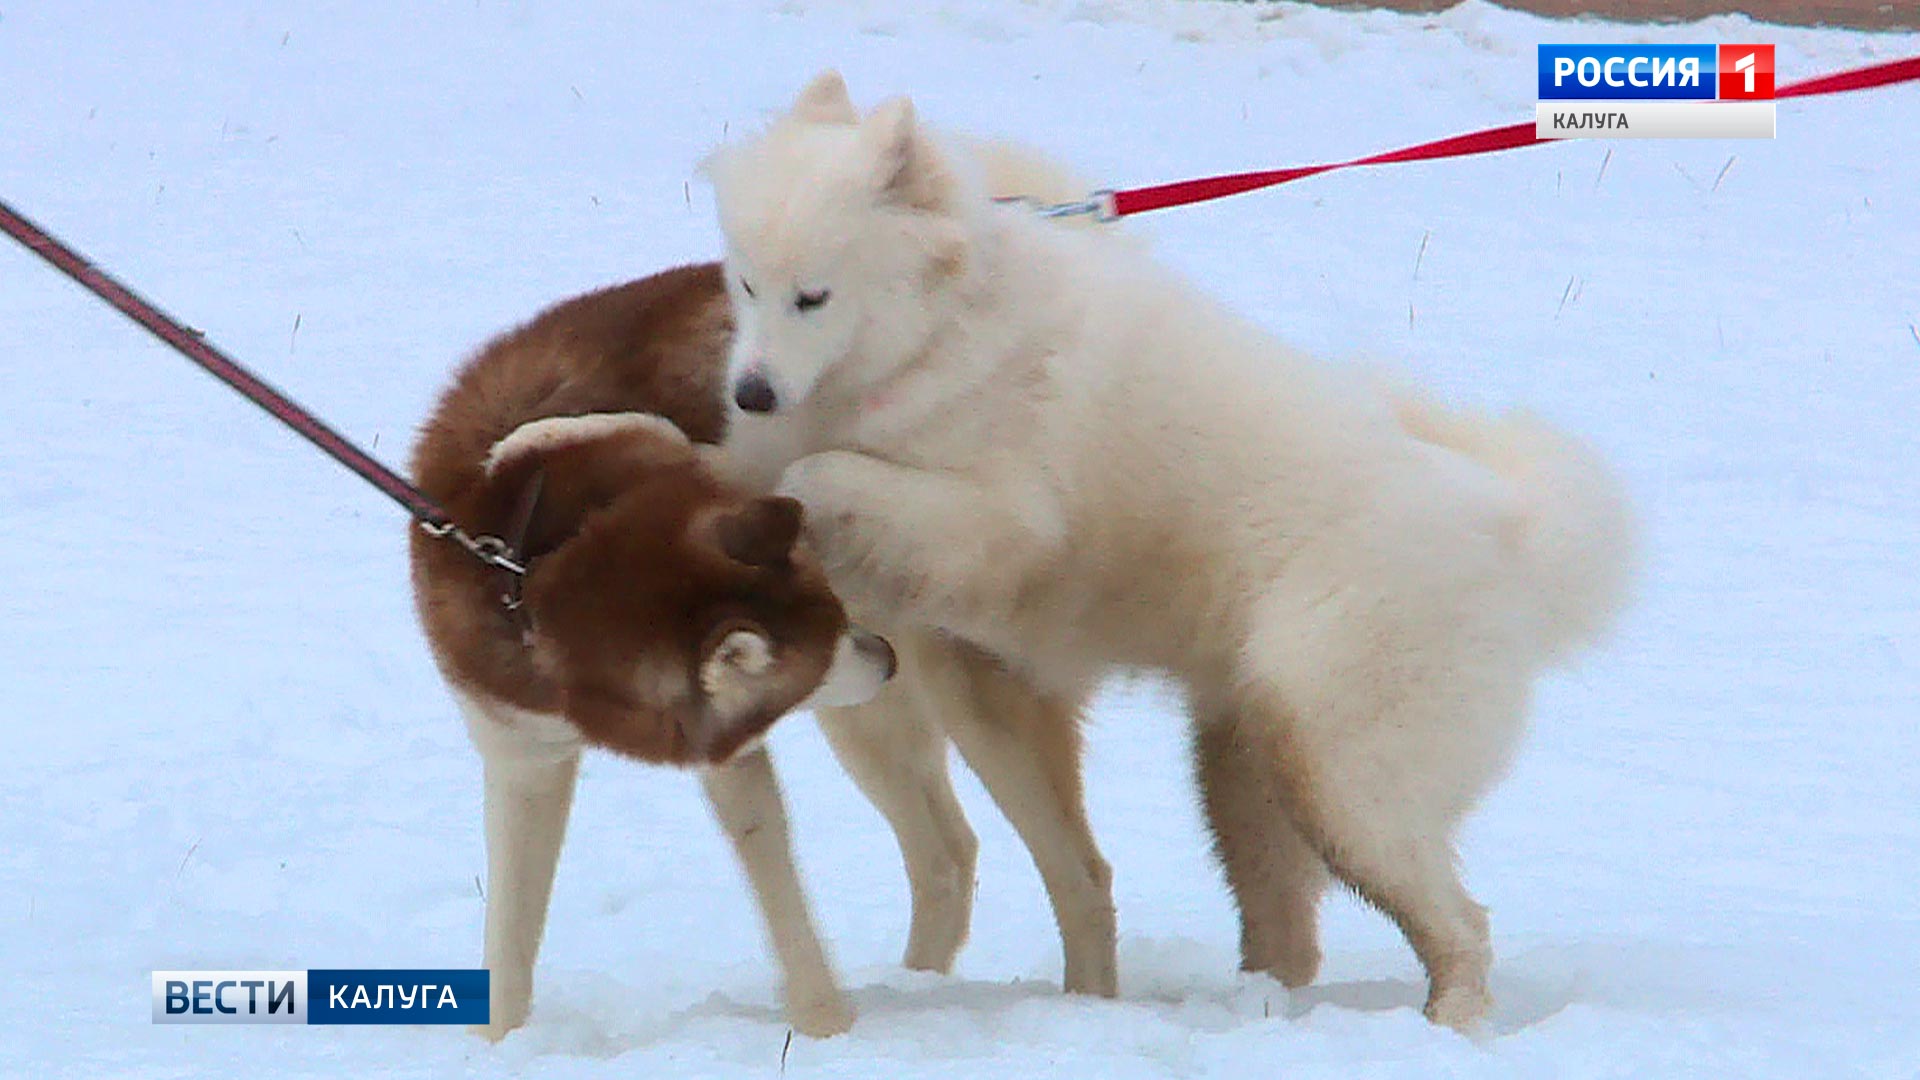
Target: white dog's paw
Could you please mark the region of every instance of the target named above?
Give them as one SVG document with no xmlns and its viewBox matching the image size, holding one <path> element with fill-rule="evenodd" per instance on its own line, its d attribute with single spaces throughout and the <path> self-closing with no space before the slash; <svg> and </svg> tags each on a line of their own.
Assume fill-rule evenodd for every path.
<svg viewBox="0 0 1920 1080">
<path fill-rule="evenodd" d="M 827 451 L 802 458 L 786 468 L 777 493 L 800 501 L 805 509 L 804 527 L 810 546 L 837 586 L 843 577 L 851 577 L 864 556 L 862 539 L 870 515 L 860 504 L 872 495 L 863 488 L 858 475 L 868 462 L 858 454 L 844 451 Z"/>
<path fill-rule="evenodd" d="M 829 992 L 811 994 L 788 1001 L 788 1019 L 796 1031 L 813 1038 L 826 1038 L 845 1033 L 851 1028 L 857 1014 L 852 1002 L 836 989 Z"/>
<path fill-rule="evenodd" d="M 1484 985 L 1469 983 L 1433 989 L 1424 1010 L 1425 1017 L 1434 1024 L 1450 1028 L 1464 1035 L 1475 1035 L 1482 1021 L 1492 1012 L 1493 999 Z"/>
<path fill-rule="evenodd" d="M 927 595 L 930 553 L 917 522 L 897 516 L 900 501 L 891 497 L 898 489 L 898 468 L 855 451 L 828 451 L 804 457 L 788 467 L 778 491 L 801 502 L 805 508 L 804 530 L 809 545 L 841 599 L 858 610 L 896 611 Z"/>
<path fill-rule="evenodd" d="M 852 517 L 862 493 L 859 473 L 873 461 L 853 451 L 833 450 L 808 455 L 790 464 L 783 473 L 777 490 L 778 494 L 797 499 L 806 507 L 809 525 L 831 523 L 831 519 Z"/>
</svg>

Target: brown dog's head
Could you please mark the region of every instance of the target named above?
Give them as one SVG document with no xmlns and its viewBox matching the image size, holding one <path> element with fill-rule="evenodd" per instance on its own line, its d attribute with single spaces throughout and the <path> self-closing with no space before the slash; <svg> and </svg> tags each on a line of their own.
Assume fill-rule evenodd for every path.
<svg viewBox="0 0 1920 1080">
<path fill-rule="evenodd" d="M 851 627 L 813 558 L 798 543 L 802 507 L 791 499 L 747 496 L 718 482 L 677 428 L 645 414 L 602 414 L 542 421 L 525 426 L 497 446 L 489 460 L 490 480 L 504 492 L 522 491 L 538 471 L 542 484 L 522 549 L 530 563 L 523 590 L 535 663 L 559 685 L 565 715 L 592 741 L 651 762 L 691 765 L 723 762 L 763 734 L 782 715 L 801 706 L 855 704 L 872 697 L 894 669 L 893 653 L 883 640 Z"/>
</svg>

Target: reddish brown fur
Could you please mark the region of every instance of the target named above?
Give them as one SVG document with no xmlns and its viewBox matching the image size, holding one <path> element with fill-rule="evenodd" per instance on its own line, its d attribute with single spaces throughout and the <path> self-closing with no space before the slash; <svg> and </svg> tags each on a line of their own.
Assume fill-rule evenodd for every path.
<svg viewBox="0 0 1920 1080">
<path fill-rule="evenodd" d="M 720 388 L 731 321 L 716 265 L 682 267 L 564 302 L 492 342 L 464 367 L 424 428 L 412 462 L 416 483 L 470 533 L 501 535 L 536 468 L 544 481 L 522 550 L 530 565 L 523 592 L 534 632 L 527 641 L 499 601 L 503 578 L 451 542 L 413 532 L 411 564 L 420 616 L 444 676 L 455 685 L 533 712 L 564 714 L 589 741 L 649 761 L 687 765 L 724 760 L 809 693 L 827 669 L 846 617 L 810 556 L 790 551 L 798 515 L 785 501 L 753 498 L 718 481 L 687 444 L 638 429 L 524 454 L 487 473 L 486 454 L 503 438 L 530 420 L 600 412 L 647 412 L 663 416 L 697 442 L 718 443 L 726 424 Z M 776 661 L 745 715 L 717 716 L 700 685 L 699 667 L 727 631 L 742 627 L 762 633 L 774 644 Z"/>
</svg>

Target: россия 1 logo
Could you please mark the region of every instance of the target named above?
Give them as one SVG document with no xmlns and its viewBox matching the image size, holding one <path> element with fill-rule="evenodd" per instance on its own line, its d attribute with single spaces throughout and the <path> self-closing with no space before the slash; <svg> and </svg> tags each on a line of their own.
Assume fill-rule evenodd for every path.
<svg viewBox="0 0 1920 1080">
<path fill-rule="evenodd" d="M 1773 138 L 1775 132 L 1774 45 L 1543 45 L 1538 46 L 1538 97 L 1535 135 L 1545 138 Z"/>
</svg>

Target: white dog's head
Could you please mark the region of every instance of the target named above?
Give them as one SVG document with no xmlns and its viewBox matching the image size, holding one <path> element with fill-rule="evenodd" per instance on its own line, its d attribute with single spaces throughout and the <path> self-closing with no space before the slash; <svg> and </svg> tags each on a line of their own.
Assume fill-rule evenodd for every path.
<svg viewBox="0 0 1920 1080">
<path fill-rule="evenodd" d="M 730 394 L 742 409 L 765 413 L 790 410 L 830 383 L 842 393 L 857 394 L 918 352 L 927 336 L 945 315 L 938 287 L 958 275 L 966 263 L 967 232 L 959 217 L 967 202 L 961 179 L 922 129 L 907 98 L 892 99 L 861 120 L 838 73 L 828 71 L 806 86 L 788 113 L 758 136 L 716 152 L 704 166 L 714 185 L 727 250 L 725 265 L 737 326 L 729 367 Z"/>
</svg>

